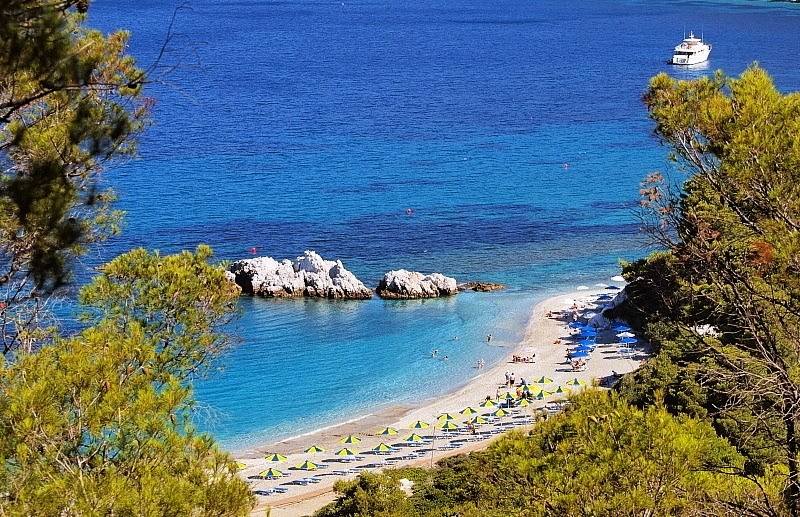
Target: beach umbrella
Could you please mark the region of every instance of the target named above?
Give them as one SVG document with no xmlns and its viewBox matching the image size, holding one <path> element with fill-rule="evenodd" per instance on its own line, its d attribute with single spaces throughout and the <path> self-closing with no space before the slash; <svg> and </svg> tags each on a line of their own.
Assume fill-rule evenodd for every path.
<svg viewBox="0 0 800 517">
<path fill-rule="evenodd" d="M 617 286 L 612 285 L 605 288 L 607 290 L 620 290 L 621 288 Z"/>
<path fill-rule="evenodd" d="M 259 472 L 258 477 L 269 479 L 274 479 L 279 478 L 283 476 L 283 472 L 280 471 L 273 468 Z"/>
<path fill-rule="evenodd" d="M 343 448 L 335 453 L 335 455 L 340 456 L 354 456 L 358 454 L 357 451 L 353 450 L 349 448 Z"/>
<path fill-rule="evenodd" d="M 497 404 L 495 401 L 491 400 L 485 400 L 479 404 L 481 408 L 482 407 L 493 407 L 497 405 Z"/>
<path fill-rule="evenodd" d="M 553 382 L 553 380 L 544 376 L 541 377 L 535 381 L 538 384 L 548 384 Z"/>
<path fill-rule="evenodd" d="M 623 324 L 616 324 L 611 327 L 615 332 L 627 332 L 632 330 L 631 328 Z"/>
<path fill-rule="evenodd" d="M 567 396 L 570 394 L 570 390 L 565 388 L 560 387 L 562 386 L 557 386 L 559 387 L 553 392 L 552 391 L 552 395 L 558 395 Z"/>
<path fill-rule="evenodd" d="M 574 352 L 570 354 L 571 359 L 572 358 L 587 358 L 591 356 L 590 352 L 586 351 L 577 351 L 579 352 Z"/>
<path fill-rule="evenodd" d="M 623 338 L 618 342 L 625 344 L 634 344 L 638 342 L 638 339 L 634 338 Z"/>
<path fill-rule="evenodd" d="M 531 403 L 525 398 L 523 398 L 519 403 L 520 406 L 525 407 L 529 406 Z M 540 392 L 541 394 L 541 389 Z"/>
<path fill-rule="evenodd" d="M 572 350 L 576 352 L 588 351 L 592 351 L 596 348 L 595 347 L 590 345 L 579 345 Z"/>
<path fill-rule="evenodd" d="M 479 412 L 478 411 L 471 407 L 468 407 L 460 411 L 460 414 L 465 415 L 473 414 L 477 414 Z"/>
<path fill-rule="evenodd" d="M 577 287 L 576 290 L 589 290 L 589 287 L 584 285 L 581 285 Z"/>
<path fill-rule="evenodd" d="M 338 441 L 341 443 L 349 444 L 358 443 L 362 440 L 358 437 L 353 435 L 348 435 L 348 436 L 341 439 Z"/>
<path fill-rule="evenodd" d="M 576 322 L 572 322 L 567 325 L 571 328 L 580 328 L 585 326 L 585 324 L 584 323 L 575 321 Z"/>
<path fill-rule="evenodd" d="M 454 415 L 450 413 L 445 413 L 440 415 L 437 419 L 441 421 L 454 420 L 458 418 Z"/>
<path fill-rule="evenodd" d="M 577 342 L 578 345 L 595 345 L 597 344 L 595 339 L 585 339 Z"/>
<path fill-rule="evenodd" d="M 585 386 L 586 382 L 585 381 L 574 378 L 574 379 L 567 382 L 566 381 L 566 385 L 571 386 L 576 386 L 574 387 L 581 386 Z"/>
<path fill-rule="evenodd" d="M 437 426 L 444 431 L 453 431 L 458 429 L 458 425 L 451 421 L 446 421 L 442 423 Z"/>
<path fill-rule="evenodd" d="M 304 462 L 296 466 L 297 469 L 304 470 L 315 470 L 319 467 L 316 464 L 310 461 L 304 461 Z"/>
<path fill-rule="evenodd" d="M 500 397 L 506 400 L 512 400 L 516 398 L 514 394 L 513 396 L 510 392 L 506 392 L 506 394 Z"/>
<path fill-rule="evenodd" d="M 510 414 L 509 412 L 501 408 L 498 408 L 497 410 L 491 413 L 491 416 L 500 417 L 506 416 L 506 415 Z"/>
<path fill-rule="evenodd" d="M 410 425 L 409 428 L 416 429 L 421 429 L 430 427 L 430 424 L 419 420 Z"/>
<path fill-rule="evenodd" d="M 406 438 L 405 441 L 410 442 L 419 442 L 424 440 L 425 439 L 421 436 L 415 433 L 413 433 L 413 434 Z"/>
<path fill-rule="evenodd" d="M 305 453 L 319 453 L 324 452 L 327 450 L 324 448 L 316 445 L 312 445 L 312 446 L 304 450 Z"/>
<path fill-rule="evenodd" d="M 476 424 L 480 425 L 488 423 L 488 420 L 480 416 L 476 416 L 469 420 L 469 423 Z"/>
<path fill-rule="evenodd" d="M 626 281 L 624 277 L 620 275 L 616 275 L 618 276 L 611 277 L 610 281 L 611 280 L 617 282 L 624 282 Z"/>
<path fill-rule="evenodd" d="M 621 332 L 616 334 L 617 337 L 620 338 L 631 338 L 636 337 L 635 334 L 627 331 L 623 332 Z"/>
<path fill-rule="evenodd" d="M 268 455 L 265 459 L 267 460 L 265 461 L 276 462 L 284 461 L 288 458 L 287 457 L 280 454 L 275 453 Z"/>
<path fill-rule="evenodd" d="M 377 452 L 386 452 L 395 450 L 395 448 L 386 444 L 382 442 L 380 444 L 372 448 L 372 451 Z"/>
<path fill-rule="evenodd" d="M 520 386 L 520 387 L 523 392 L 530 392 L 531 390 L 530 386 L 528 384 L 524 384 Z"/>
<path fill-rule="evenodd" d="M 379 435 L 394 435 L 398 434 L 398 432 L 395 428 L 386 427 L 377 434 Z"/>
<path fill-rule="evenodd" d="M 549 391 L 542 390 L 542 391 L 537 394 L 536 396 L 537 400 L 541 400 L 552 395 L 553 393 Z"/>
<path fill-rule="evenodd" d="M 593 328 L 589 327 L 591 328 L 585 328 L 581 329 L 580 334 L 580 336 L 597 336 L 598 332 Z"/>
<path fill-rule="evenodd" d="M 240 461 L 238 461 L 235 463 L 237 470 L 240 470 L 248 467 L 248 465 Z"/>
</svg>

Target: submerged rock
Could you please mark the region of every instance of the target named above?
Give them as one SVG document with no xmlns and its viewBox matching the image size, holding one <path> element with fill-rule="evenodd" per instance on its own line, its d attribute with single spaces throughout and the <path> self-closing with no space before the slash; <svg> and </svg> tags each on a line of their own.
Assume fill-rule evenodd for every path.
<svg viewBox="0 0 800 517">
<path fill-rule="evenodd" d="M 383 298 L 396 299 L 435 298 L 442 296 L 449 296 L 457 294 L 458 290 L 456 280 L 438 273 L 427 275 L 417 272 L 402 270 L 392 271 L 385 274 L 381 280 L 376 290 L 378 295 Z"/>
<path fill-rule="evenodd" d="M 467 290 L 471 290 L 479 292 L 488 292 L 506 289 L 506 286 L 501 284 L 496 283 L 484 282 L 469 282 L 458 285 L 458 290 L 461 291 Z"/>
<path fill-rule="evenodd" d="M 306 251 L 293 262 L 287 259 L 279 262 L 271 257 L 259 257 L 235 261 L 228 269 L 233 276 L 235 283 L 241 287 L 243 293 L 273 298 L 297 297 L 301 296 L 340 299 L 367 299 L 372 297 L 372 292 L 338 261 L 329 261 L 312 251 Z"/>
</svg>

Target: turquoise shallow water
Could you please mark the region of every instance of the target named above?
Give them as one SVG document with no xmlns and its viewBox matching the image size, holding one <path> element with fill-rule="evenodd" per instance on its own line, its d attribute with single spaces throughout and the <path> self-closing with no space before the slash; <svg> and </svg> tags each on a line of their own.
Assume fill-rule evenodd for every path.
<svg viewBox="0 0 800 517">
<path fill-rule="evenodd" d="M 638 230 L 635 209 L 639 180 L 653 170 L 671 170 L 640 99 L 649 78 L 662 70 L 682 78 L 697 78 L 719 68 L 736 75 L 757 59 L 784 91 L 800 89 L 800 5 L 755 1 L 496 1 L 461 0 L 454 2 L 196 0 L 177 12 L 173 36 L 155 73 L 171 71 L 149 89 L 156 100 L 155 123 L 142 138 L 140 158 L 111 170 L 107 181 L 117 189 L 129 221 L 124 235 L 90 260 L 103 260 L 137 245 L 169 252 L 208 242 L 226 261 L 248 256 L 251 247 L 276 258 L 291 258 L 310 248 L 330 259 L 338 258 L 371 287 L 388 269 L 404 268 L 508 284 L 508 292 L 458 295 L 455 299 L 411 302 L 346 302 L 241 300 L 240 345 L 219 360 L 220 371 L 196 383 L 199 400 L 198 426 L 213 433 L 226 447 L 239 448 L 304 432 L 392 404 L 413 402 L 448 391 L 472 378 L 477 358 L 495 362 L 509 349 L 485 344 L 485 334 L 494 333 L 496 346 L 518 343 L 534 302 L 558 291 L 606 281 L 618 272 L 617 261 L 646 255 L 647 243 Z M 132 31 L 130 50 L 146 65 L 157 56 L 176 5 L 162 0 L 95 0 L 89 21 L 105 29 L 124 27 Z M 684 28 L 703 31 L 714 47 L 707 66 L 683 70 L 665 64 L 673 46 L 681 40 Z M 433 347 L 449 354 L 451 361 L 432 361 L 427 355 Z"/>
</svg>

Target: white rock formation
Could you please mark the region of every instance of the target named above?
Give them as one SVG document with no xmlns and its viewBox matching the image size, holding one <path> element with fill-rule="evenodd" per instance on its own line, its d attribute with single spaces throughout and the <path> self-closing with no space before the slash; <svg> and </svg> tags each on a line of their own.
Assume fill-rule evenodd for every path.
<svg viewBox="0 0 800 517">
<path fill-rule="evenodd" d="M 293 262 L 286 260 L 279 262 L 269 257 L 260 257 L 234 262 L 229 269 L 244 293 L 270 297 L 292 297 L 301 296 L 346 299 L 367 299 L 372 297 L 372 292 L 350 272 L 343 267 L 341 261 L 326 261 L 314 251 L 306 251 Z"/>
<path fill-rule="evenodd" d="M 418 272 L 411 272 L 402 269 L 386 273 L 380 282 L 376 290 L 379 296 L 383 298 L 400 299 L 431 298 L 454 295 L 458 293 L 457 283 L 455 279 L 436 273 L 426 276 Z"/>
</svg>

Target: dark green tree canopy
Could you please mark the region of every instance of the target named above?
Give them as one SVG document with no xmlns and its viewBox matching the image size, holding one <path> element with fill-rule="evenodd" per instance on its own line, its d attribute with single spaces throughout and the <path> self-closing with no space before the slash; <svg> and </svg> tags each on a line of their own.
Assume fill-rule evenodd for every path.
<svg viewBox="0 0 800 517">
<path fill-rule="evenodd" d="M 111 209 L 113 193 L 102 185 L 101 173 L 106 162 L 134 151 L 134 137 L 146 120 L 149 102 L 139 97 L 145 77 L 125 50 L 129 34 L 121 31 L 107 36 L 85 27 L 87 0 L 4 0 L 0 6 L 0 304 L 0 345 L 4 353 L 31 346 L 47 337 L 32 322 L 43 319 L 48 295 L 69 281 L 71 261 L 84 252 L 86 246 L 116 232 L 119 214 Z"/>
</svg>

